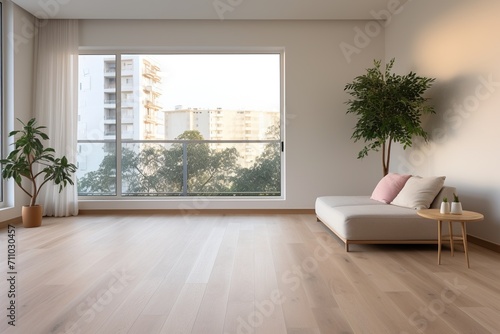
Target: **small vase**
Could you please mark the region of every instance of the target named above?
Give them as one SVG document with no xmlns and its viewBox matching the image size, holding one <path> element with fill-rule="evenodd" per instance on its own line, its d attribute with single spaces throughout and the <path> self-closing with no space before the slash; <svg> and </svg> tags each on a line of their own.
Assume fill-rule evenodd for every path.
<svg viewBox="0 0 500 334">
<path fill-rule="evenodd" d="M 450 212 L 450 203 L 448 202 L 443 202 L 441 203 L 440 212 L 442 214 L 449 214 Z"/>
<path fill-rule="evenodd" d="M 461 202 L 452 202 L 451 205 L 451 214 L 462 214 L 462 207 Z"/>
</svg>

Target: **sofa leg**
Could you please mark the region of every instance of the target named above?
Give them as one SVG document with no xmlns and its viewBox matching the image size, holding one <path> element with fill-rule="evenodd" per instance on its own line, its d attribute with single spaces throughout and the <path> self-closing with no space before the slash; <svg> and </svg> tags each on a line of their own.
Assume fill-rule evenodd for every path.
<svg viewBox="0 0 500 334">
<path fill-rule="evenodd" d="M 345 243 L 345 251 L 348 252 L 349 252 L 349 245 L 346 241 Z"/>
</svg>

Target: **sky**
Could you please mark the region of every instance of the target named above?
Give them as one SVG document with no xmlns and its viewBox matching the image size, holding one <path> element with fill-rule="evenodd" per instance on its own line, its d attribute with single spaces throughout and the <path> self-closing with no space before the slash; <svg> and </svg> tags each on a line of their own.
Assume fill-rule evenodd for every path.
<svg viewBox="0 0 500 334">
<path fill-rule="evenodd" d="M 161 69 L 163 95 L 160 101 L 165 110 L 174 110 L 176 106 L 180 105 L 184 108 L 190 108 L 211 109 L 220 108 L 228 110 L 257 110 L 280 111 L 280 54 L 192 54 L 188 55 L 172 54 L 169 55 L 153 55 L 149 56 L 158 61 Z"/>
</svg>

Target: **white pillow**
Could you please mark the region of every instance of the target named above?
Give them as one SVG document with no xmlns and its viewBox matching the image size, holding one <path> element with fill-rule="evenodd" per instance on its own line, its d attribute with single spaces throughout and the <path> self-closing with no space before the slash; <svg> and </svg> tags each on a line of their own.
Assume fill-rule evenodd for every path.
<svg viewBox="0 0 500 334">
<path fill-rule="evenodd" d="M 425 209 L 429 208 L 434 199 L 438 194 L 444 184 L 445 176 L 437 177 L 426 177 L 424 178 L 416 176 L 411 176 L 408 180 L 400 192 L 390 204 L 416 209 Z"/>
</svg>

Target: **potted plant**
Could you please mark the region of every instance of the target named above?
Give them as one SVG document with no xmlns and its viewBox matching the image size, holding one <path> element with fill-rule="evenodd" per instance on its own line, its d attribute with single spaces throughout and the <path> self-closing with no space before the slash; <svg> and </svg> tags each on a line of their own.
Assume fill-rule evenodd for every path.
<svg viewBox="0 0 500 334">
<path fill-rule="evenodd" d="M 358 120 L 351 137 L 356 142 L 361 139 L 365 142 L 365 146 L 358 154 L 358 159 L 365 157 L 370 150 L 378 151 L 382 149 L 382 163 L 384 176 L 388 174 L 389 168 L 392 142 L 400 142 L 404 149 L 412 146 L 412 140 L 414 136 L 421 137 L 425 140 L 429 137 L 421 125 L 421 114 L 435 113 L 434 108 L 426 103 L 428 99 L 422 96 L 435 79 L 417 76 L 414 72 L 404 75 L 398 75 L 391 73 L 394 62 L 393 58 L 385 67 L 385 73 L 381 69 L 381 61 L 374 60 L 374 68 L 368 69 L 366 74 L 356 77 L 352 83 L 347 84 L 344 89 L 353 97 L 345 103 L 349 106 L 347 112 L 357 115 Z"/>
<path fill-rule="evenodd" d="M 450 212 L 450 203 L 448 201 L 447 197 L 444 197 L 441 204 L 440 209 L 440 213 L 443 214 L 449 214 Z"/>
<path fill-rule="evenodd" d="M 41 225 L 42 216 L 43 210 L 41 206 L 37 204 L 37 198 L 43 186 L 51 182 L 59 186 L 59 193 L 68 184 L 74 185 L 71 176 L 76 171 L 77 167 L 73 164 L 68 162 L 68 159 L 64 156 L 60 158 L 54 158 L 54 148 L 44 147 L 42 141 L 49 139 L 48 135 L 42 131 L 46 126 L 36 126 L 36 119 L 32 118 L 27 124 L 18 119 L 23 126 L 22 130 L 10 131 L 9 136 L 17 137 L 13 144 L 14 148 L 5 159 L 0 160 L 0 162 L 3 166 L 2 173 L 2 178 L 7 179 L 12 178 L 22 191 L 26 193 L 30 198 L 30 204 L 22 207 L 22 213 L 23 225 L 26 227 L 36 227 Z M 29 180 L 30 185 L 23 185 L 23 179 Z"/>
<path fill-rule="evenodd" d="M 455 193 L 453 194 L 454 198 L 453 202 L 451 204 L 451 214 L 462 214 L 463 210 L 462 209 L 462 205 L 459 199 L 458 195 L 456 195 Z"/>
</svg>

